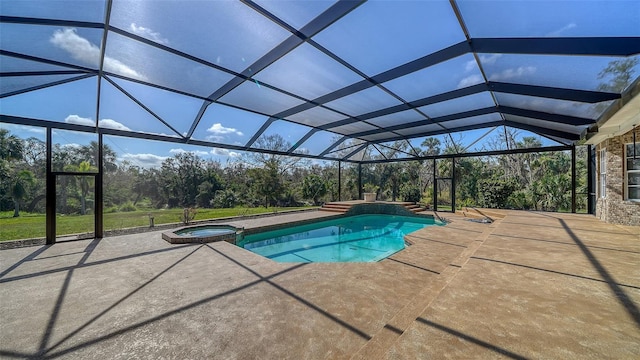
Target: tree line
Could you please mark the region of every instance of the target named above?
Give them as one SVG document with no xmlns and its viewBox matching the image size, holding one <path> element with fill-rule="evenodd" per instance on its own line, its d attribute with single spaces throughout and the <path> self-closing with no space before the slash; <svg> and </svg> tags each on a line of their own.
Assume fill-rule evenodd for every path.
<svg viewBox="0 0 640 360">
<path fill-rule="evenodd" d="M 455 178 L 456 207 L 468 206 L 551 211 L 571 211 L 571 151 L 556 152 L 539 152 L 472 157 L 440 158 L 435 161 L 430 160 L 364 165 L 362 171 L 364 187 L 376 192 L 378 199 L 397 201 L 397 200 L 419 202 L 433 207 L 434 191 L 439 205 L 451 206 L 452 178 Z M 503 149 L 505 143 L 509 149 L 517 150 L 543 147 L 539 137 L 528 136 L 520 137 L 517 130 L 511 129 L 500 133 L 484 146 L 484 150 L 496 150 Z M 425 139 L 421 144 L 420 155 L 431 156 L 461 154 L 465 152 L 465 147 L 454 137 L 445 137 L 444 142 L 437 138 L 431 137 Z M 576 178 L 577 208 L 582 211 L 586 210 L 587 202 L 587 161 L 586 146 L 578 146 L 576 152 Z M 398 151 L 411 152 L 407 143 L 397 142 L 392 148 L 380 149 L 378 156 L 372 156 L 371 160 L 395 157 Z"/>
<path fill-rule="evenodd" d="M 376 192 L 379 200 L 412 201 L 432 205 L 434 192 L 437 192 L 439 205 L 450 205 L 451 179 L 455 174 L 456 204 L 460 206 L 568 211 L 571 205 L 570 152 L 529 153 L 481 157 L 442 158 L 435 161 L 429 160 L 363 164 L 359 171 L 357 164 L 345 162 L 341 164 L 341 184 L 338 184 L 338 161 L 315 162 L 305 157 L 292 157 L 269 153 L 245 153 L 240 157 L 225 164 L 187 152 L 179 153 L 163 161 L 159 167 L 145 168 L 127 161 L 118 161 L 116 152 L 105 144 L 103 150 L 104 212 L 133 211 L 137 209 L 191 207 L 212 208 L 320 205 L 324 202 L 357 199 L 361 191 Z M 45 142 L 36 138 L 22 139 L 0 128 L 0 211 L 13 210 L 13 216 L 19 216 L 21 211 L 44 213 L 46 150 Z M 57 176 L 56 195 L 59 214 L 88 214 L 94 207 L 94 177 L 78 175 L 97 173 L 98 143 L 92 142 L 87 145 L 77 146 L 53 145 L 52 170 L 73 175 Z M 363 160 L 395 159 L 408 154 L 423 156 L 437 156 L 464 152 L 464 147 L 452 137 L 446 137 L 444 142 L 431 136 L 414 148 L 406 140 L 383 146 L 369 146 L 359 158 Z M 537 137 L 519 137 L 517 131 L 511 130 L 493 139 L 488 146 L 489 150 L 507 143 L 511 149 L 542 147 Z M 284 151 L 292 146 L 278 134 L 258 138 L 258 148 Z M 578 193 L 586 194 L 586 152 L 578 146 L 577 179 Z M 347 155 L 358 143 L 357 139 L 343 144 L 336 152 L 337 156 Z M 579 197 L 578 208 L 586 208 L 586 197 Z M 362 189 L 358 188 L 358 172 L 362 175 Z"/>
</svg>

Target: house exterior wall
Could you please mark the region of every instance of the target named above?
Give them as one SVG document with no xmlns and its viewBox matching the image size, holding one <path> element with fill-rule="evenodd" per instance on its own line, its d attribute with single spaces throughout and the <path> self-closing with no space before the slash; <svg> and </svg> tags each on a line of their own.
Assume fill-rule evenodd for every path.
<svg viewBox="0 0 640 360">
<path fill-rule="evenodd" d="M 636 141 L 640 142 L 640 129 L 639 127 L 623 135 L 610 138 L 596 145 L 597 162 L 596 160 L 596 179 L 597 183 L 596 190 L 596 217 L 608 223 L 637 226 L 640 226 L 640 202 L 626 200 L 625 195 L 626 191 L 625 186 L 625 144 L 633 143 L 633 131 L 636 133 Z M 600 158 L 602 149 L 606 150 L 605 168 L 606 178 L 606 193 L 604 198 L 601 194 L 600 178 L 601 166 Z"/>
</svg>

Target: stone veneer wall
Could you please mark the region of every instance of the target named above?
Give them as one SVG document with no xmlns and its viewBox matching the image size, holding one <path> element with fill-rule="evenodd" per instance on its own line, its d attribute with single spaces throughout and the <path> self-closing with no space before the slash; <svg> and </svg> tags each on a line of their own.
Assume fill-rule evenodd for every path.
<svg viewBox="0 0 640 360">
<path fill-rule="evenodd" d="M 640 202 L 636 202 L 625 200 L 625 175 L 624 171 L 625 165 L 625 144 L 633 142 L 633 132 L 631 131 L 623 135 L 610 138 L 596 145 L 596 194 L 597 198 L 596 203 L 596 217 L 609 223 L 637 226 L 640 226 Z M 606 149 L 606 196 L 602 198 L 600 192 L 600 150 Z M 640 141 L 640 128 L 635 129 L 637 141 Z"/>
</svg>

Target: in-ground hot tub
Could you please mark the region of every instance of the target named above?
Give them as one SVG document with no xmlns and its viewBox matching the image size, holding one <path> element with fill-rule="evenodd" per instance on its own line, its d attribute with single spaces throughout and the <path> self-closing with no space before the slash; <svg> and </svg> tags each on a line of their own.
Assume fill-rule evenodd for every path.
<svg viewBox="0 0 640 360">
<path fill-rule="evenodd" d="M 242 229 L 227 225 L 198 225 L 192 226 L 182 227 L 171 231 L 167 231 L 162 234 L 162 238 L 167 241 L 174 244 L 187 243 L 205 243 L 221 241 L 226 241 L 235 244 L 237 235 Z"/>
</svg>

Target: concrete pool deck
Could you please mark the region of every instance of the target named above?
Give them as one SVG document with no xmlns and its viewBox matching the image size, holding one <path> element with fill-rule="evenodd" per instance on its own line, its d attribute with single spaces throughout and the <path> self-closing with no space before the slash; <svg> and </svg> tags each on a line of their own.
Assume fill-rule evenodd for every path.
<svg viewBox="0 0 640 360">
<path fill-rule="evenodd" d="M 336 358 L 373 359 L 468 358 L 640 359 L 640 228 L 605 224 L 588 215 L 505 211 L 506 217 L 491 224 L 476 223 L 448 213 L 439 213 L 453 222 L 443 227 L 429 227 L 407 236 L 414 245 L 378 263 L 303 264 L 276 263 L 227 243 L 172 245 L 161 239 L 161 231 L 0 251 L 0 358 L 140 358 L 299 359 Z M 270 223 L 332 214 L 318 211 L 239 221 L 246 227 Z"/>
</svg>

